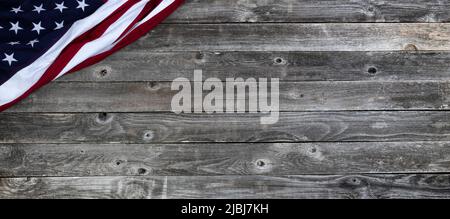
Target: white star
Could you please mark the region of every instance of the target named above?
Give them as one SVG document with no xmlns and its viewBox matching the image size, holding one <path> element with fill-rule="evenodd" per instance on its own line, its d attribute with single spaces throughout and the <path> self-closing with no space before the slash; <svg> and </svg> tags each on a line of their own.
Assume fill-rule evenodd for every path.
<svg viewBox="0 0 450 219">
<path fill-rule="evenodd" d="M 84 12 L 85 10 L 85 8 L 89 6 L 89 5 L 85 3 L 85 0 L 78 1 L 78 0 L 77 1 L 79 5 L 78 5 L 77 9 L 81 8 Z"/>
<path fill-rule="evenodd" d="M 41 26 L 41 22 L 40 22 L 36 24 L 33 22 L 34 28 L 33 27 L 32 31 L 36 31 L 38 34 L 39 35 L 41 31 L 41 30 L 45 30 L 46 29 Z"/>
<path fill-rule="evenodd" d="M 15 12 L 13 13 L 17 14 L 21 12 L 23 12 L 23 9 L 22 11 L 21 6 L 20 6 L 16 8 L 12 8 L 11 12 Z"/>
<path fill-rule="evenodd" d="M 63 13 L 63 9 L 64 10 L 68 8 L 63 4 L 65 4 L 64 0 L 63 2 L 59 4 L 55 3 L 56 5 L 55 11 L 56 10 L 60 10 L 61 13 Z"/>
<path fill-rule="evenodd" d="M 39 15 L 42 11 L 46 11 L 47 10 L 43 8 L 43 4 L 39 5 L 41 6 L 34 6 L 34 10 L 33 11 L 37 12 Z"/>
<path fill-rule="evenodd" d="M 31 41 L 26 45 L 31 45 L 32 48 L 34 48 L 35 43 L 39 43 L 40 42 L 36 39 Z"/>
<path fill-rule="evenodd" d="M 59 23 L 57 22 L 55 22 L 56 27 L 55 28 L 54 30 L 58 30 L 63 28 L 64 26 L 64 21 L 63 21 Z"/>
<path fill-rule="evenodd" d="M 5 53 L 4 56 L 5 54 L 5 58 L 1 61 L 8 62 L 9 66 L 13 65 L 12 64 L 12 62 L 17 62 L 17 61 L 14 57 L 14 53 L 13 53 L 10 55 L 9 55 Z"/>
<path fill-rule="evenodd" d="M 22 30 L 24 29 L 19 26 L 20 24 L 21 23 L 17 22 L 15 24 L 11 22 L 10 23 L 12 27 L 11 26 L 10 31 L 14 31 L 16 35 L 17 33 L 18 35 L 18 31 L 20 30 Z"/>
<path fill-rule="evenodd" d="M 20 43 L 18 40 L 17 42 L 13 42 L 7 43 L 12 46 L 16 45 L 20 45 Z"/>
</svg>

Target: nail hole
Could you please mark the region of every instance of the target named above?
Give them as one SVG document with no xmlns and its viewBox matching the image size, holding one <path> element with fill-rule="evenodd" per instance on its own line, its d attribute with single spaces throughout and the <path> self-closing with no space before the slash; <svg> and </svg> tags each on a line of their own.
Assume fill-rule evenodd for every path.
<svg viewBox="0 0 450 219">
<path fill-rule="evenodd" d="M 378 73 L 378 72 L 377 68 L 373 67 L 369 67 L 371 68 L 368 68 L 368 73 L 372 75 L 374 75 Z"/>
<path fill-rule="evenodd" d="M 143 175 L 147 173 L 147 170 L 143 168 L 139 168 L 138 170 L 138 174 L 141 175 Z"/>
<path fill-rule="evenodd" d="M 351 178 L 350 180 L 351 184 L 356 185 L 360 185 L 362 183 L 360 179 L 356 178 Z"/>
<path fill-rule="evenodd" d="M 147 85 L 148 89 L 153 90 L 151 91 L 156 91 L 160 89 L 161 88 L 159 83 L 157 82 L 148 82 Z"/>
<path fill-rule="evenodd" d="M 260 160 L 259 159 L 256 163 L 257 166 L 260 167 L 264 167 L 266 164 L 264 161 Z"/>
<path fill-rule="evenodd" d="M 145 141 L 149 141 L 153 140 L 154 136 L 154 135 L 153 131 L 148 131 L 144 133 L 144 139 Z"/>
<path fill-rule="evenodd" d="M 108 71 L 105 69 L 104 69 L 99 72 L 99 76 L 104 77 L 108 74 Z"/>
<path fill-rule="evenodd" d="M 317 148 L 311 148 L 311 153 L 316 153 L 317 152 Z"/>
<path fill-rule="evenodd" d="M 150 88 L 153 88 L 158 85 L 157 84 L 156 82 L 149 82 L 148 85 Z"/>
<path fill-rule="evenodd" d="M 107 120 L 108 116 L 108 114 L 106 113 L 99 113 L 98 117 L 99 121 L 105 122 Z"/>
<path fill-rule="evenodd" d="M 116 163 L 117 166 L 119 166 L 123 164 L 125 162 L 121 160 L 117 160 Z"/>
<path fill-rule="evenodd" d="M 203 60 L 204 56 L 203 54 L 199 52 L 198 54 L 197 52 L 196 59 L 197 59 L 201 60 L 202 58 Z"/>
<path fill-rule="evenodd" d="M 274 62 L 279 65 L 284 64 L 286 63 L 284 59 L 280 57 L 276 58 L 275 58 Z"/>
<path fill-rule="evenodd" d="M 112 68 L 108 66 L 103 66 L 99 67 L 95 69 L 94 70 L 94 76 L 101 79 L 101 78 L 105 78 L 106 77 L 112 72 Z"/>
</svg>

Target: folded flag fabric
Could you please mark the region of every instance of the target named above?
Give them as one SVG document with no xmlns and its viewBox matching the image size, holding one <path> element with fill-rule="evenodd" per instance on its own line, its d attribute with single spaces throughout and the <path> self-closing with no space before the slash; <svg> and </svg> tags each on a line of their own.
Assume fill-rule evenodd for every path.
<svg viewBox="0 0 450 219">
<path fill-rule="evenodd" d="M 84 68 L 100 61 L 120 49 L 137 40 L 161 22 L 181 5 L 184 0 L 0 0 L 0 112 L 11 106 L 46 84 L 64 75 Z"/>
</svg>

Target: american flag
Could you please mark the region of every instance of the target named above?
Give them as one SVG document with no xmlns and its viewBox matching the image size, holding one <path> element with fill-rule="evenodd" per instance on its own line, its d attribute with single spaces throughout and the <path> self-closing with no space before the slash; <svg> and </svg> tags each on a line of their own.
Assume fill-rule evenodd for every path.
<svg viewBox="0 0 450 219">
<path fill-rule="evenodd" d="M 81 69 L 96 63 L 136 40 L 153 28 L 180 6 L 183 0 L 0 0 L 0 112 L 6 109 L 46 84 L 64 75 Z"/>
</svg>

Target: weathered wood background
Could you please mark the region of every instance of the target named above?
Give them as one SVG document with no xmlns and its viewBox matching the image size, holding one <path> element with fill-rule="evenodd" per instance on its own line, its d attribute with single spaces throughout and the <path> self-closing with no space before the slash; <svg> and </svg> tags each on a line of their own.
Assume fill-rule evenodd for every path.
<svg viewBox="0 0 450 219">
<path fill-rule="evenodd" d="M 0 114 L 0 198 L 450 198 L 450 1 L 446 0 L 202 0 L 187 0 L 186 4 L 163 24 L 138 42 L 98 65 L 66 77 L 46 87 L 10 110 Z M 274 125 L 259 125 L 259 115 L 176 115 L 169 112 L 171 99 L 170 82 L 177 77 L 192 77 L 194 69 L 203 69 L 205 77 L 277 77 L 281 79 L 281 121 Z"/>
</svg>

